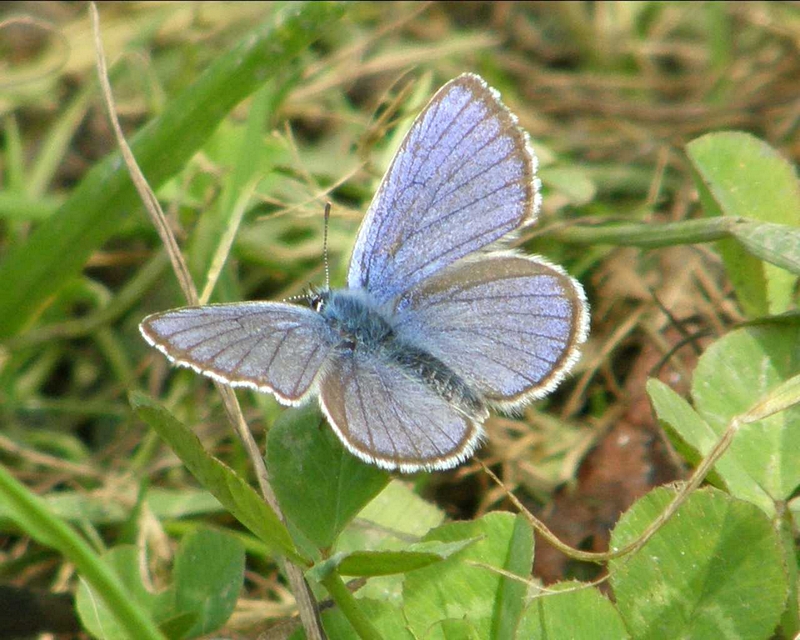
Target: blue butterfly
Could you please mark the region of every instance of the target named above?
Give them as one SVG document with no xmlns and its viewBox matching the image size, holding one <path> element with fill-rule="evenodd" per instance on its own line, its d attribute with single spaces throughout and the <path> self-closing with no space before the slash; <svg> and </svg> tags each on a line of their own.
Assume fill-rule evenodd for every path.
<svg viewBox="0 0 800 640">
<path fill-rule="evenodd" d="M 537 161 L 515 116 L 500 102 L 499 94 L 476 75 L 465 73 L 443 86 L 417 118 L 395 156 L 360 227 L 344 289 L 319 291 L 309 296 L 309 307 L 282 302 L 250 302 L 183 308 L 150 315 L 139 325 L 143 337 L 173 362 L 229 385 L 246 387 L 273 394 L 282 404 L 297 405 L 315 396 L 335 433 L 352 454 L 384 468 L 407 472 L 451 468 L 470 456 L 481 441 L 489 407 L 510 411 L 553 390 L 574 364 L 588 331 L 588 310 L 582 286 L 556 265 L 502 248 L 498 243 L 535 219 L 541 204 L 541 182 L 536 176 Z"/>
</svg>

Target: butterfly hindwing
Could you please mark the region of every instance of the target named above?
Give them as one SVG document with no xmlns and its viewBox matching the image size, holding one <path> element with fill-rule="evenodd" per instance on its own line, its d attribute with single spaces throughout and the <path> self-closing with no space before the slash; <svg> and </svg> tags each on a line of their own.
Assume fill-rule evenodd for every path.
<svg viewBox="0 0 800 640">
<path fill-rule="evenodd" d="M 489 401 L 501 406 L 513 407 L 527 399 L 544 396 L 561 380 L 577 358 L 577 347 L 585 340 L 588 316 L 582 287 L 562 270 L 542 260 L 509 253 L 492 254 L 461 262 L 439 273 L 408 292 L 398 301 L 394 326 L 401 339 L 421 345 L 451 368 Z"/>
<path fill-rule="evenodd" d="M 482 432 L 479 422 L 458 412 L 442 397 L 406 371 L 384 360 L 355 351 L 335 357 L 319 386 L 320 404 L 340 439 L 350 451 L 362 459 L 388 469 L 399 469 L 403 471 L 449 468 L 471 455 L 478 443 Z"/>
</svg>

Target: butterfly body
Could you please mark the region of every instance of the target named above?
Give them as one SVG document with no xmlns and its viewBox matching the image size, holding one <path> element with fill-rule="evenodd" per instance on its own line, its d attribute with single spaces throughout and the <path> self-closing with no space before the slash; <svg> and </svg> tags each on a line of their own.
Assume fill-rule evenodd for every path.
<svg viewBox="0 0 800 640">
<path fill-rule="evenodd" d="M 443 362 L 423 349 L 399 337 L 390 323 L 395 314 L 384 315 L 365 290 L 322 290 L 312 297 L 311 305 L 327 322 L 336 341 L 333 347 L 340 358 L 370 356 L 402 369 L 404 373 L 428 386 L 466 416 L 485 419 L 486 410 L 482 399 L 453 371 Z"/>
<path fill-rule="evenodd" d="M 272 393 L 284 404 L 298 404 L 316 396 L 332 428 L 349 451 L 372 464 L 408 472 L 452 467 L 469 456 L 481 440 L 489 406 L 511 411 L 552 391 L 573 365 L 588 331 L 588 311 L 582 287 L 555 264 L 501 248 L 514 231 L 535 220 L 541 199 L 535 159 L 525 134 L 494 91 L 475 75 L 463 74 L 441 88 L 412 125 L 379 188 L 359 230 L 345 289 L 318 291 L 309 296 L 310 307 L 280 302 L 250 302 L 178 309 L 148 316 L 139 326 L 145 339 L 175 362 L 227 384 Z"/>
</svg>

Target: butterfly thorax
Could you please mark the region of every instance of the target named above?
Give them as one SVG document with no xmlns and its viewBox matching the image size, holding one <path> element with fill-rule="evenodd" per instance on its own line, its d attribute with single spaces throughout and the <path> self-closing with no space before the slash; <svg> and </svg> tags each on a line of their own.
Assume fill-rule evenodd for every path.
<svg viewBox="0 0 800 640">
<path fill-rule="evenodd" d="M 315 294 L 312 300 L 312 307 L 325 318 L 329 326 L 337 333 L 341 340 L 340 348 L 348 350 L 358 349 L 367 352 L 378 352 L 383 345 L 394 338 L 394 332 L 390 324 L 376 308 L 365 292 L 350 290 L 324 290 Z"/>
<path fill-rule="evenodd" d="M 321 314 L 341 340 L 338 346 L 339 351 L 369 353 L 400 367 L 410 375 L 424 383 L 466 415 L 482 420 L 486 414 L 486 408 L 482 400 L 459 375 L 432 354 L 399 338 L 390 324 L 366 292 L 358 290 L 331 290 L 317 292 L 312 299 L 312 307 Z"/>
</svg>

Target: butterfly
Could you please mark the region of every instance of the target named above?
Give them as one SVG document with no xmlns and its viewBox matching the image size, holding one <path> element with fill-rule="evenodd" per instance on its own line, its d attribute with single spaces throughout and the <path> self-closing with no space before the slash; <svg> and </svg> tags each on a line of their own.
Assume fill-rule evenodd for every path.
<svg viewBox="0 0 800 640">
<path fill-rule="evenodd" d="M 536 218 L 541 204 L 541 181 L 536 177 L 537 160 L 515 116 L 501 103 L 499 94 L 475 74 L 463 74 L 444 85 L 416 118 L 389 167 L 361 225 L 349 265 L 346 288 L 312 291 L 306 304 L 259 301 L 180 308 L 147 316 L 139 326 L 144 339 L 175 363 L 226 384 L 271 393 L 283 404 L 298 405 L 315 396 L 333 431 L 351 453 L 384 469 L 407 471 L 448 469 L 470 457 L 484 436 L 482 426 L 491 409 L 514 410 L 553 391 L 575 363 L 588 331 L 588 307 L 582 286 L 557 265 L 504 248 L 503 241 Z"/>
</svg>

